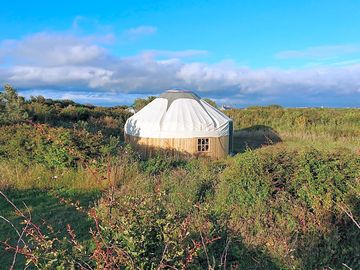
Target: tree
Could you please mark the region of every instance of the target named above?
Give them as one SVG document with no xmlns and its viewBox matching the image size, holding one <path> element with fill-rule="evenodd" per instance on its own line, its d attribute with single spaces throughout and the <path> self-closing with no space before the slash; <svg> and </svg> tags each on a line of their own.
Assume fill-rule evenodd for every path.
<svg viewBox="0 0 360 270">
<path fill-rule="evenodd" d="M 33 102 L 44 104 L 46 99 L 42 96 L 40 95 L 38 96 L 30 96 L 30 101 Z"/>
<path fill-rule="evenodd" d="M 138 111 L 140 110 L 156 98 L 155 96 L 150 96 L 145 99 L 139 98 L 135 99 L 133 106 L 133 108 L 136 110 L 134 111 Z"/>
<path fill-rule="evenodd" d="M 10 84 L 5 84 L 3 88 L 3 92 L 0 92 L 0 122 L 6 123 L 13 122 L 19 122 L 27 119 L 28 115 L 25 109 L 25 101 L 24 97 L 19 96 L 14 88 Z"/>
</svg>

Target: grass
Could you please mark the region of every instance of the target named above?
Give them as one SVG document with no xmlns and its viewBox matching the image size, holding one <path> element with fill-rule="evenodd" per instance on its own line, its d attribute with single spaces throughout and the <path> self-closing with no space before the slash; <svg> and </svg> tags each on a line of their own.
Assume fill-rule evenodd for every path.
<svg viewBox="0 0 360 270">
<path fill-rule="evenodd" d="M 286 147 L 290 150 L 298 150 L 306 148 L 312 148 L 320 150 L 325 150 L 346 149 L 352 152 L 360 154 L 360 141 L 358 136 L 344 136 L 334 137 L 333 135 L 326 133 L 319 133 L 302 130 L 288 131 L 281 131 L 279 132 L 269 127 L 261 125 L 256 125 L 249 128 L 245 128 L 240 130 L 235 130 L 233 140 L 233 149 L 235 153 L 241 153 L 249 149 L 256 150 L 256 149 L 268 146 L 280 145 Z"/>
<path fill-rule="evenodd" d="M 107 181 L 98 177 L 96 169 L 95 171 L 90 168 L 86 169 L 82 167 L 74 168 L 66 168 L 50 169 L 43 165 L 35 163 L 30 166 L 27 166 L 20 163 L 3 160 L 4 161 L 0 161 L 0 188 L 4 189 L 7 188 L 14 188 L 22 190 L 25 189 L 57 189 L 61 188 L 73 190 L 80 190 L 103 189 L 107 187 L 108 183 Z"/>
<path fill-rule="evenodd" d="M 76 210 L 75 206 L 71 206 L 60 202 L 59 197 L 74 201 L 79 201 L 80 205 L 84 207 L 88 207 L 94 204 L 101 194 L 98 190 L 87 191 L 71 190 L 21 189 L 9 189 L 4 192 L 9 199 L 21 210 L 27 212 L 26 206 L 30 210 L 35 224 L 46 224 L 52 226 L 54 230 L 54 235 L 61 238 L 66 234 L 66 225 L 70 223 L 80 241 L 88 241 L 90 238 L 89 229 L 92 221 L 84 214 Z M 2 198 L 0 201 L 0 215 L 5 217 L 20 229 L 19 224 L 20 219 L 16 214 L 12 206 Z M 7 222 L 0 222 L 1 240 L 3 241 L 9 239 L 13 243 L 17 240 L 17 236 L 13 228 Z M 13 254 L 7 251 L 1 246 L 0 251 L 1 265 L 11 265 Z M 19 257 L 15 269 L 23 268 L 24 263 L 24 257 Z"/>
<path fill-rule="evenodd" d="M 91 223 L 90 219 L 83 213 L 76 210 L 76 206 L 61 202 L 62 198 L 73 202 L 78 202 L 80 206 L 85 208 L 93 205 L 101 195 L 101 191 L 105 189 L 108 184 L 106 180 L 100 180 L 93 175 L 90 171 L 80 167 L 78 168 L 56 169 L 50 170 L 39 163 L 29 167 L 19 163 L 2 161 L 0 164 L 0 188 L 11 201 L 23 211 L 27 211 L 26 206 L 31 212 L 35 224 L 43 224 L 46 220 L 46 225 L 52 226 L 54 230 L 54 236 L 63 237 L 66 233 L 66 225 L 70 223 L 80 241 L 88 241 L 90 238 L 89 230 Z M 0 200 L 0 215 L 6 218 L 20 229 L 20 219 L 16 214 L 12 206 L 2 197 Z M 0 221 L 1 241 L 9 239 L 14 243 L 17 238 L 15 231 L 8 223 Z M 0 262 L 6 265 L 11 265 L 13 254 L 7 251 L 1 245 L 0 250 Z M 19 257 L 16 267 L 21 268 L 24 264 L 24 258 Z"/>
<path fill-rule="evenodd" d="M 243 152 L 246 148 L 255 149 L 263 146 L 277 144 L 283 144 L 291 149 L 302 149 L 305 147 L 313 147 L 320 150 L 329 150 L 339 148 L 345 148 L 351 151 L 356 152 L 360 151 L 360 109 L 333 109 L 327 108 L 323 109 L 311 108 L 306 109 L 284 108 L 273 106 L 268 107 L 258 107 L 243 109 L 242 110 L 236 109 L 225 112 L 233 119 L 235 132 L 234 149 L 237 152 Z"/>
</svg>

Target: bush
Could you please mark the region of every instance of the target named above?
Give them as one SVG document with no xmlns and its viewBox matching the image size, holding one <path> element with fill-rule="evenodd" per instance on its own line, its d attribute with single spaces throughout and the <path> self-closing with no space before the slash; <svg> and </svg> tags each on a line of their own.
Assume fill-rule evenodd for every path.
<svg viewBox="0 0 360 270">
<path fill-rule="evenodd" d="M 342 228 L 347 219 L 339 207 L 342 203 L 352 206 L 353 187 L 358 185 L 359 178 L 360 161 L 359 157 L 349 152 L 323 153 L 310 149 L 303 152 L 290 152 L 286 153 L 281 149 L 276 151 L 272 149 L 256 152 L 250 151 L 236 157 L 225 170 L 221 176 L 221 180 L 217 188 L 214 202 L 217 215 L 222 218 L 229 218 L 230 228 L 234 234 L 240 234 L 245 244 L 255 247 L 266 247 L 267 252 L 273 257 L 280 258 L 283 264 L 308 269 L 323 268 L 329 265 L 340 266 L 343 262 L 351 263 L 355 269 L 360 262 L 359 258 L 355 259 L 352 255 L 358 253 L 358 246 L 349 239 L 349 234 L 360 240 L 360 232 L 354 225 L 345 232 Z"/>
<path fill-rule="evenodd" d="M 25 99 L 17 94 L 16 90 L 7 83 L 4 87 L 3 92 L 0 92 L 0 124 L 5 124 L 16 123 L 21 122 L 28 119 L 28 114 L 25 109 Z"/>
</svg>

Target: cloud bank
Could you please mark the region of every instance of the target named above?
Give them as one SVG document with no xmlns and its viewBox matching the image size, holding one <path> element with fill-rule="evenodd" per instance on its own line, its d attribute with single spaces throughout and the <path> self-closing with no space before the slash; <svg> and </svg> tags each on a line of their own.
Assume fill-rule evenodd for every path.
<svg viewBox="0 0 360 270">
<path fill-rule="evenodd" d="M 0 45 L 0 83 L 10 83 L 25 93 L 35 95 L 40 93 L 46 96 L 69 97 L 83 101 L 88 97 L 89 102 L 113 105 L 122 101 L 129 103 L 128 97 L 136 97 L 149 94 L 157 94 L 167 89 L 180 88 L 193 90 L 204 96 L 214 98 L 219 102 L 242 106 L 260 104 L 272 104 L 276 103 L 288 106 L 360 106 L 360 64 L 352 63 L 336 66 L 319 66 L 311 68 L 295 69 L 262 68 L 258 69 L 238 65 L 234 61 L 226 60 L 215 63 L 191 61 L 194 57 L 204 56 L 209 52 L 202 50 L 166 51 L 156 50 L 145 50 L 136 55 L 124 57 L 115 56 L 106 45 L 114 39 L 113 35 L 95 36 L 77 36 L 70 33 L 54 33 L 44 32 L 31 35 L 18 40 L 1 40 Z M 155 33 L 157 28 L 149 26 L 141 26 L 124 32 L 133 38 Z M 323 52 L 318 47 L 301 52 L 290 51 L 281 53 L 280 57 L 306 57 Z M 354 50 L 358 48 L 345 48 L 345 50 Z M 340 50 L 340 48 L 330 48 L 329 50 Z"/>
</svg>

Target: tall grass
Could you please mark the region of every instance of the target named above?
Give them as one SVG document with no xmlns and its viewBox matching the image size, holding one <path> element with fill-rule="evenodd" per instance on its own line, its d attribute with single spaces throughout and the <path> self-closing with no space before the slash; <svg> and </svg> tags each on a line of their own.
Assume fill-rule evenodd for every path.
<svg viewBox="0 0 360 270">
<path fill-rule="evenodd" d="M 235 138 L 235 144 L 236 150 L 241 151 L 248 145 L 252 149 L 262 145 L 277 143 L 282 141 L 289 147 L 293 149 L 297 149 L 309 146 L 321 149 L 348 148 L 354 152 L 359 151 L 360 147 L 360 109 L 314 109 L 316 108 L 301 109 L 274 107 L 256 107 L 245 109 L 236 109 L 225 112 L 234 120 Z M 278 140 L 272 140 L 275 135 Z M 236 138 L 239 141 L 237 146 Z"/>
<path fill-rule="evenodd" d="M 33 164 L 30 166 L 19 163 L 6 161 L 0 161 L 0 188 L 1 190 L 13 188 L 14 189 L 56 189 L 60 188 L 82 190 L 103 189 L 109 186 L 109 182 L 104 179 L 100 179 L 96 176 L 88 169 L 84 169 L 83 167 L 73 168 L 63 168 L 48 170 L 50 169 L 41 164 Z"/>
</svg>

